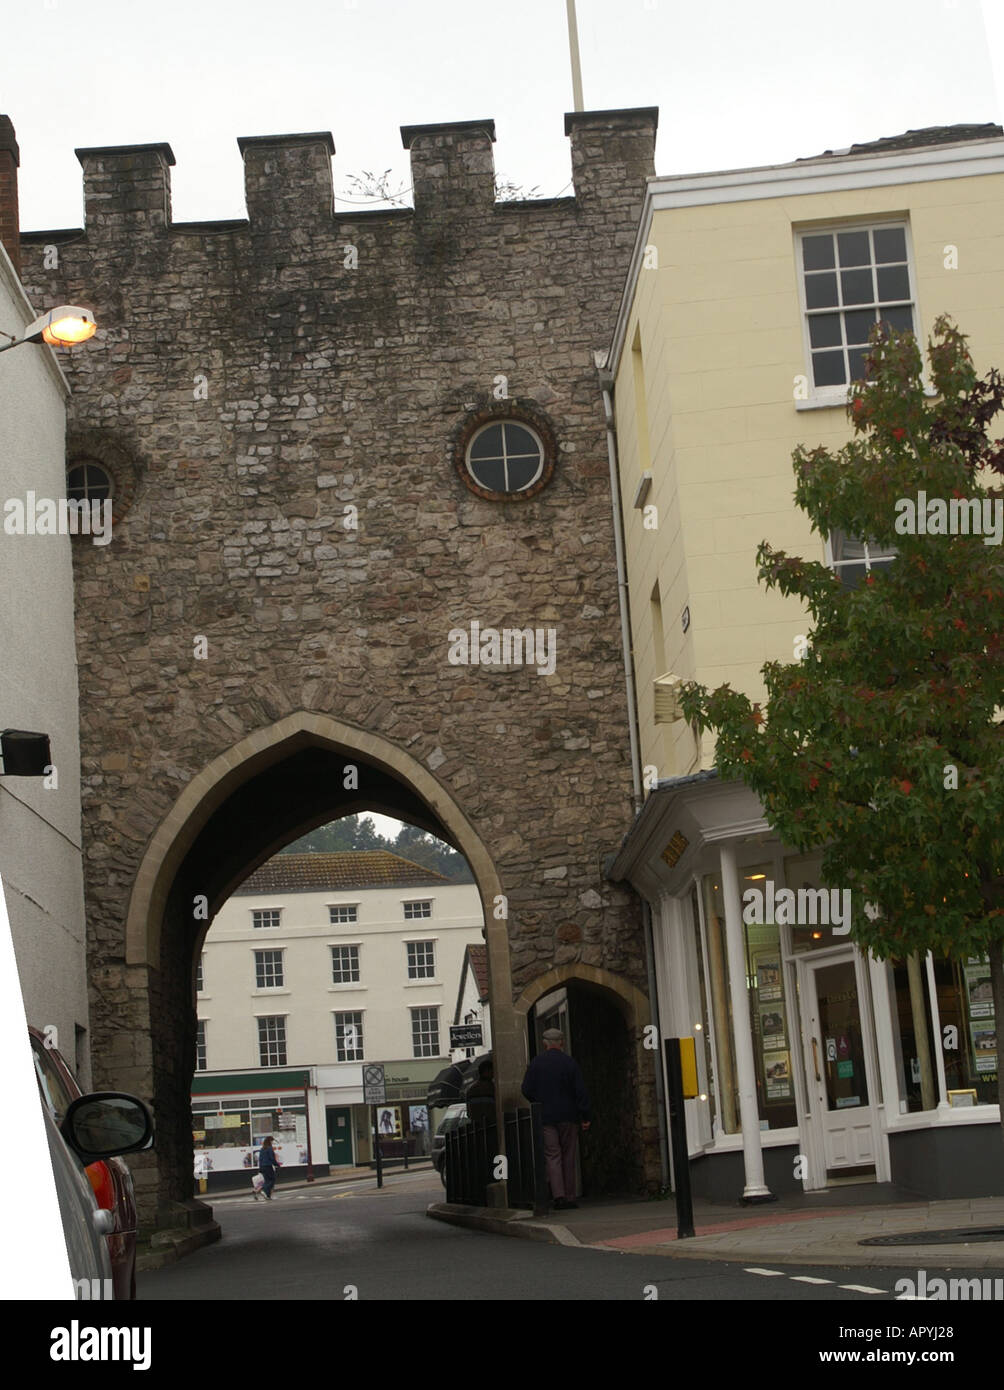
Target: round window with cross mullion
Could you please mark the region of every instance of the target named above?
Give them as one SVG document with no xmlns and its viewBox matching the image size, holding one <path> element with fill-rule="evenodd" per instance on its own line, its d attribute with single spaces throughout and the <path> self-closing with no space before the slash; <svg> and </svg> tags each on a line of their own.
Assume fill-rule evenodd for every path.
<svg viewBox="0 0 1004 1390">
<path fill-rule="evenodd" d="M 542 478 L 545 462 L 545 446 L 535 430 L 523 421 L 500 420 L 487 423 L 474 433 L 466 448 L 466 467 L 474 482 L 485 491 L 496 494 L 520 494 L 533 487 Z"/>
<path fill-rule="evenodd" d="M 112 483 L 109 474 L 98 464 L 90 460 L 86 460 L 72 464 L 67 474 L 67 492 L 70 499 L 102 502 L 111 497 L 112 491 Z"/>
</svg>

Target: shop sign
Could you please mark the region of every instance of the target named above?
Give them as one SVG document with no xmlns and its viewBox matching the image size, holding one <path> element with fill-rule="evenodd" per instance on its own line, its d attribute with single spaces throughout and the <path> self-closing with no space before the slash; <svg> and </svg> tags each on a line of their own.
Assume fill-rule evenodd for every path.
<svg viewBox="0 0 1004 1390">
<path fill-rule="evenodd" d="M 689 841 L 680 831 L 676 831 L 671 838 L 667 846 L 662 852 L 661 857 L 669 868 L 674 868 L 689 845 Z"/>
</svg>

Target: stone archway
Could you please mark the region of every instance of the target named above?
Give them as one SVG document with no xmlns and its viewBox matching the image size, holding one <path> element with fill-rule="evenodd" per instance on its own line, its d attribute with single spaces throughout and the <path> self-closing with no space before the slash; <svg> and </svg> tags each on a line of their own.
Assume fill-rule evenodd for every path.
<svg viewBox="0 0 1004 1390">
<path fill-rule="evenodd" d="M 503 889 L 491 855 L 452 796 L 430 771 L 390 740 L 325 715 L 298 711 L 248 736 L 214 759 L 185 787 L 150 839 L 133 883 L 126 920 L 126 967 L 134 986 L 144 990 L 148 1035 L 134 1044 L 149 1062 L 148 1093 L 156 1112 L 158 1138 L 155 1150 L 137 1159 L 137 1188 L 143 1225 L 164 1224 L 192 1194 L 189 1088 L 194 1063 L 193 950 L 211 918 L 237 885 L 263 861 L 314 826 L 344 814 L 372 810 L 411 821 L 447 840 L 467 858 L 479 889 L 484 914 L 493 1017 L 493 1037 L 501 1104 L 511 1104 L 518 1089 L 524 1052 L 522 1029 L 513 1006 L 507 920 L 494 911 Z M 358 788 L 345 792 L 343 772 L 350 765 L 358 770 Z M 202 920 L 193 924 L 193 901 L 204 899 Z"/>
<path fill-rule="evenodd" d="M 528 1021 L 538 1002 L 562 988 L 566 991 L 572 1052 L 583 1069 L 593 1106 L 594 1122 L 580 1150 L 584 1195 L 596 1192 L 655 1190 L 661 1179 L 653 1162 L 653 1135 L 657 1144 L 653 1052 L 643 1044 L 651 1014 L 648 998 L 634 984 L 600 967 L 573 962 L 554 967 L 530 983 L 516 1000 L 516 1012 L 526 1020 L 532 1048 L 533 1033 Z"/>
</svg>

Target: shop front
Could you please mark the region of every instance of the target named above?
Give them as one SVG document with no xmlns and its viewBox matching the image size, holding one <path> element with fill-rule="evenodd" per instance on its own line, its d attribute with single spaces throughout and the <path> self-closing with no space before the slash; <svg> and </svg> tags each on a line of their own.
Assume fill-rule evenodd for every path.
<svg viewBox="0 0 1004 1390">
<path fill-rule="evenodd" d="M 311 1150 L 308 1109 L 309 1069 L 290 1071 L 268 1071 L 241 1073 L 196 1073 L 192 1082 L 192 1121 L 195 1176 L 198 1190 L 203 1192 L 237 1188 L 250 1183 L 257 1166 L 262 1141 L 269 1135 L 273 1137 L 275 1151 L 286 1177 L 306 1177 Z"/>
<path fill-rule="evenodd" d="M 713 772 L 658 783 L 608 870 L 609 878 L 630 882 L 651 911 L 661 1035 L 696 1037 L 702 1092 L 686 1104 L 694 1189 L 710 1198 L 758 1202 L 781 1194 L 864 1181 L 890 1182 L 925 1197 L 968 1197 L 1004 1193 L 996 1087 L 997 1041 L 988 967 L 980 958 L 955 961 L 916 956 L 888 962 L 876 961 L 851 942 L 849 893 L 821 880 L 821 853 L 800 854 L 783 845 L 768 825 L 756 796 L 740 784 L 721 782 Z"/>
</svg>

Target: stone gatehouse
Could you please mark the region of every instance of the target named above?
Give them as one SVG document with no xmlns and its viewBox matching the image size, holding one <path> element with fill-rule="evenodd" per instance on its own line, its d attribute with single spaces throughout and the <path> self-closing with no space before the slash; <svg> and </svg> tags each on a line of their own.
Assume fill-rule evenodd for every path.
<svg viewBox="0 0 1004 1390">
<path fill-rule="evenodd" d="M 372 809 L 419 823 L 455 845 L 471 861 L 486 913 L 496 1064 L 502 1102 L 514 1102 L 526 1057 L 527 1016 L 546 992 L 568 986 L 575 1052 L 595 1060 L 597 1121 L 590 1153 L 597 1186 L 635 1190 L 659 1178 L 652 1055 L 640 1045 L 648 1011 L 641 917 L 635 900 L 603 879 L 602 865 L 631 816 L 631 775 L 605 425 L 594 356 L 610 339 L 654 151 L 656 111 L 639 109 L 568 115 L 575 196 L 496 203 L 491 120 L 407 128 L 415 207 L 366 212 L 334 210 L 329 133 L 243 138 L 248 220 L 172 223 L 168 144 L 82 150 L 85 228 L 23 235 L 23 280 L 38 309 L 69 301 L 93 308 L 100 336 L 62 361 L 73 388 L 67 458 L 78 487 L 113 489 L 113 542 L 74 541 L 89 962 L 95 1081 L 149 1097 L 158 1119 L 158 1147 L 134 1162 L 147 1225 L 192 1194 L 189 1085 L 194 1065 L 194 964 L 211 916 L 245 876 L 286 843 L 337 815 Z M 502 665 L 483 629 L 512 630 Z M 460 631 L 485 661 L 457 660 Z M 515 662 L 528 628 L 541 640 Z"/>
</svg>

